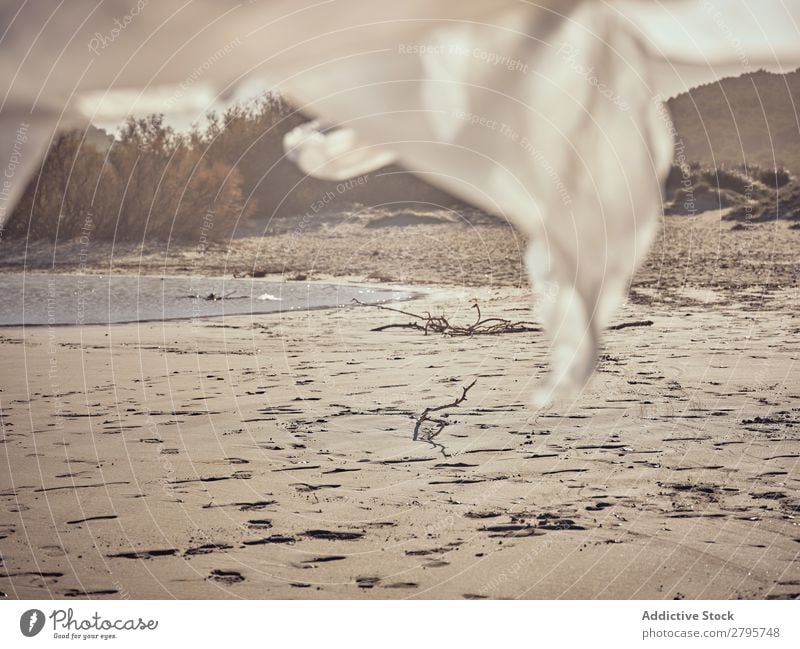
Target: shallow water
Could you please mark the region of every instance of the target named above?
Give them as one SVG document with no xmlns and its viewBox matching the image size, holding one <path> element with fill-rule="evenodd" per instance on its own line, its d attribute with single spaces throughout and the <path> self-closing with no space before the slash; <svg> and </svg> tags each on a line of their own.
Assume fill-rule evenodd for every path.
<svg viewBox="0 0 800 649">
<path fill-rule="evenodd" d="M 231 279 L 195 277 L 61 275 L 11 273 L 0 275 L 0 325 L 66 325 L 99 324 L 216 317 L 228 315 L 261 314 L 342 306 L 352 303 L 353 298 L 371 304 L 412 298 L 412 293 L 397 290 L 348 285 L 299 282 L 279 282 L 247 278 Z"/>
</svg>

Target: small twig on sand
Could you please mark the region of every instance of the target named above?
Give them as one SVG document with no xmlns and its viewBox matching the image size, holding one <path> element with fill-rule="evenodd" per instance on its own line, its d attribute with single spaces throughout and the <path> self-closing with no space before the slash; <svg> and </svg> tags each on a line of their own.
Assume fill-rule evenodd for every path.
<svg viewBox="0 0 800 649">
<path fill-rule="evenodd" d="M 205 301 L 220 301 L 228 299 L 244 299 L 248 296 L 234 296 L 235 291 L 231 291 L 224 295 L 211 292 L 205 295 L 200 295 L 200 294 L 180 296 L 191 299 L 201 299 Z"/>
<path fill-rule="evenodd" d="M 482 318 L 480 307 L 476 302 L 471 305 L 477 312 L 477 317 L 474 323 L 467 325 L 452 325 L 445 316 L 435 316 L 428 313 L 422 315 L 383 305 L 368 305 L 354 298 L 353 302 L 363 306 L 374 306 L 379 309 L 396 312 L 413 318 L 418 322 L 388 324 L 371 329 L 376 332 L 394 328 L 408 328 L 423 331 L 426 335 L 430 332 L 453 336 L 493 335 L 508 333 L 536 332 L 542 329 L 526 321 L 514 322 L 500 318 Z"/>
<path fill-rule="evenodd" d="M 631 327 L 640 327 L 651 326 L 655 323 L 651 320 L 646 320 L 642 321 L 633 321 L 609 326 L 607 330 L 619 330 Z"/>
<path fill-rule="evenodd" d="M 443 455 L 447 458 L 447 454 L 443 445 L 436 442 L 434 440 L 450 422 L 442 418 L 431 417 L 432 413 L 451 408 L 457 407 L 466 400 L 468 392 L 476 383 L 478 379 L 474 379 L 468 386 L 462 388 L 462 394 L 453 401 L 443 405 L 430 407 L 426 408 L 418 418 L 417 418 L 413 434 L 413 441 L 419 439 L 421 427 L 424 422 L 432 422 L 438 426 L 435 430 L 424 435 L 423 440 L 440 449 Z"/>
</svg>

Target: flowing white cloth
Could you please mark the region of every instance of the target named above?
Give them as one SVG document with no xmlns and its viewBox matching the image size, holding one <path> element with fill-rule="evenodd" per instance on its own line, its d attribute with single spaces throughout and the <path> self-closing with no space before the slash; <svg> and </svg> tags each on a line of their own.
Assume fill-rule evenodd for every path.
<svg viewBox="0 0 800 649">
<path fill-rule="evenodd" d="M 671 136 L 660 105 L 648 83 L 643 47 L 614 13 L 594 4 L 558 5 L 562 15 L 518 5 L 495 15 L 490 23 L 479 21 L 445 23 L 408 42 L 390 42 L 391 50 L 369 54 L 371 65 L 359 75 L 359 84 L 348 83 L 348 70 L 329 65 L 310 85 L 288 91 L 306 101 L 313 112 L 335 119 L 354 134 L 349 138 L 335 130 L 331 136 L 287 137 L 287 146 L 307 173 L 338 179 L 367 170 L 365 151 L 374 151 L 377 159 L 391 149 L 405 166 L 460 197 L 513 221 L 531 239 L 527 259 L 533 287 L 539 294 L 541 315 L 553 340 L 551 373 L 535 396 L 545 402 L 557 387 L 581 385 L 592 372 L 601 332 L 653 237 L 660 208 L 660 187 L 671 158 Z"/>
<path fill-rule="evenodd" d="M 357 175 L 394 160 L 455 195 L 512 221 L 531 238 L 527 259 L 533 287 L 541 296 L 542 316 L 552 339 L 552 371 L 536 396 L 540 403 L 564 386 L 580 386 L 592 373 L 600 336 L 652 240 L 660 212 L 661 186 L 671 158 L 671 126 L 650 78 L 651 61 L 736 63 L 745 51 L 749 62 L 798 62 L 799 0 L 760 2 L 757 14 L 744 2 L 642 2 L 471 0 L 406 0 L 398 4 L 352 0 L 281 0 L 245 3 L 201 1 L 189 3 L 122 0 L 100 4 L 77 0 L 60 9 L 47 3 L 7 4 L 0 9 L 4 31 L 0 45 L 0 88 L 6 89 L 0 108 L 0 164 L 12 159 L 0 189 L 0 224 L 9 213 L 56 130 L 82 122 L 81 97 L 114 89 L 176 88 L 177 97 L 204 83 L 226 96 L 252 76 L 266 76 L 304 110 L 338 125 L 325 133 L 310 126 L 286 138 L 287 153 L 308 173 L 333 179 Z"/>
</svg>

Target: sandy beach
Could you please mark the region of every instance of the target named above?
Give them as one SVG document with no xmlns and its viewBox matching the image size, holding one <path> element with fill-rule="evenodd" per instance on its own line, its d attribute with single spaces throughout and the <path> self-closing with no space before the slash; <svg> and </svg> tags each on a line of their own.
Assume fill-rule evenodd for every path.
<svg viewBox="0 0 800 649">
<path fill-rule="evenodd" d="M 608 331 L 597 373 L 582 394 L 536 413 L 526 405 L 534 384 L 545 372 L 548 345 L 540 332 L 451 338 L 407 329 L 371 330 L 410 318 L 372 307 L 106 326 L 2 328 L 0 334 L 2 450 L 0 454 L 0 593 L 7 598 L 562 598 L 800 598 L 800 413 L 798 251 L 800 233 L 779 222 L 742 231 L 710 214 L 667 220 L 615 323 L 636 325 Z M 97 244 L 77 262 L 78 242 L 60 246 L 54 267 L 52 248 L 3 242 L 2 268 L 36 272 L 203 273 L 216 276 L 262 269 L 276 277 L 387 283 L 425 292 L 401 307 L 417 312 L 445 313 L 455 322 L 471 322 L 475 299 L 486 316 L 531 321 L 534 313 L 520 264 L 522 240 L 503 223 L 419 223 L 371 227 L 352 219 L 297 236 L 291 227 L 270 237 L 244 239 L 200 256 L 189 251 L 112 250 Z M 441 412 L 448 424 L 431 440 L 428 424 L 414 441 L 414 426 L 424 409 L 450 403 L 474 380 L 465 402 Z"/>
</svg>

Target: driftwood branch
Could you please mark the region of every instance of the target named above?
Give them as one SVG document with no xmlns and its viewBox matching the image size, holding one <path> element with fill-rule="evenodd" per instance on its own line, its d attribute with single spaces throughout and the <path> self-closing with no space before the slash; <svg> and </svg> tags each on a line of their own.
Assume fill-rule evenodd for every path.
<svg viewBox="0 0 800 649">
<path fill-rule="evenodd" d="M 436 428 L 423 436 L 422 440 L 429 443 L 440 450 L 445 457 L 448 457 L 444 446 L 434 440 L 450 422 L 443 418 L 431 417 L 432 413 L 438 412 L 443 410 L 457 407 L 467 399 L 468 392 L 476 383 L 478 379 L 474 379 L 470 384 L 462 388 L 462 394 L 451 402 L 442 405 L 429 407 L 424 410 L 421 415 L 417 418 L 413 433 L 413 440 L 420 440 L 420 434 L 423 423 L 428 422 L 435 424 Z"/>
<path fill-rule="evenodd" d="M 373 306 L 379 309 L 393 312 L 413 318 L 412 322 L 383 325 L 370 330 L 373 331 L 383 331 L 394 328 L 403 328 L 423 331 L 426 335 L 430 332 L 453 336 L 493 335 L 509 333 L 534 332 L 542 330 L 531 322 L 523 321 L 514 322 L 501 318 L 483 318 L 478 303 L 472 303 L 472 308 L 476 309 L 476 319 L 474 323 L 465 325 L 452 325 L 445 315 L 433 315 L 428 312 L 423 315 L 383 305 L 368 305 L 354 298 L 353 302 L 363 306 Z"/>
</svg>

